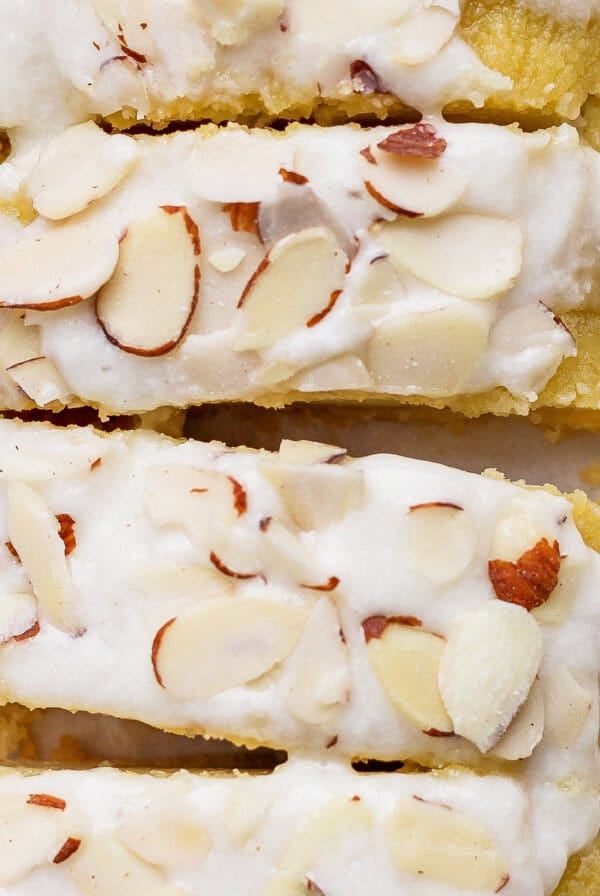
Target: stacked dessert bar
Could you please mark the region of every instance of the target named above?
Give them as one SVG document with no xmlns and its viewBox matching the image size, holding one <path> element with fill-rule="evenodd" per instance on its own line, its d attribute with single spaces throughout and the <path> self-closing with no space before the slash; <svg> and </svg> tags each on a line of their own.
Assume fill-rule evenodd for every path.
<svg viewBox="0 0 600 896">
<path fill-rule="evenodd" d="M 566 426 L 599 427 L 600 9 L 594 0 L 439 3 L 387 0 L 4 0 L 0 9 L 0 407 L 0 610 L 0 702 L 28 709 L 98 713 L 172 732 L 285 751 L 288 759 L 271 773 L 178 772 L 145 771 L 19 767 L 0 770 L 0 890 L 8 896 L 198 896 L 207 892 L 240 896 L 485 896 L 569 896 L 600 892 L 599 674 L 600 670 L 600 511 L 582 492 L 569 495 L 388 454 L 351 459 L 342 447 L 309 441 L 283 441 L 277 453 L 172 438 L 142 429 L 119 432 L 18 419 L 93 407 L 102 419 L 180 410 L 210 402 L 416 405 L 478 415 L 538 414 Z"/>
</svg>

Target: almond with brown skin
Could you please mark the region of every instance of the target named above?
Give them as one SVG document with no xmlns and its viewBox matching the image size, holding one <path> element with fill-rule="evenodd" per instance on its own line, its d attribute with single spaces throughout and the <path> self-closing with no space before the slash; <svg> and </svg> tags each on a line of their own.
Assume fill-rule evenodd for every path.
<svg viewBox="0 0 600 896">
<path fill-rule="evenodd" d="M 300 587 L 311 590 L 322 592 L 330 592 L 334 590 L 340 584 L 340 579 L 336 576 L 331 576 L 326 583 L 315 585 L 310 585 L 304 584 Z"/>
<path fill-rule="evenodd" d="M 77 544 L 74 528 L 75 522 L 73 518 L 68 513 L 56 514 L 56 518 L 59 524 L 59 536 L 63 541 L 65 548 L 65 556 L 69 556 L 75 548 Z"/>
<path fill-rule="evenodd" d="M 79 848 L 81 844 L 81 839 L 72 837 L 69 837 L 63 844 L 53 860 L 53 864 L 61 864 L 72 856 Z"/>
<path fill-rule="evenodd" d="M 368 95 L 382 92 L 378 76 L 369 64 L 363 60 L 358 59 L 352 62 L 349 69 L 354 93 Z"/>
<path fill-rule="evenodd" d="M 385 138 L 385 139 L 376 145 L 382 150 L 396 155 L 432 159 L 437 159 L 443 154 L 447 147 L 447 141 L 438 135 L 432 125 L 425 123 L 418 123 L 408 128 L 403 128 Z"/>
<path fill-rule="evenodd" d="M 40 793 L 28 795 L 27 803 L 33 805 L 56 809 L 62 811 L 66 808 L 66 802 L 64 799 L 48 794 Z"/>
<path fill-rule="evenodd" d="M 236 232 L 242 232 L 253 233 L 259 236 L 258 219 L 260 204 L 259 202 L 237 202 L 235 203 L 228 203 L 223 206 L 223 210 L 229 213 L 232 229 Z"/>
<path fill-rule="evenodd" d="M 320 311 L 314 315 L 306 322 L 306 327 L 311 328 L 320 323 L 332 310 L 343 290 L 339 289 L 332 292 L 328 304 Z"/>
<path fill-rule="evenodd" d="M 519 605 L 528 611 L 542 605 L 547 601 L 558 582 L 561 560 L 559 544 L 555 539 L 552 544 L 545 538 L 541 538 L 533 548 L 523 553 L 516 562 L 501 560 L 490 560 L 488 564 L 488 574 L 496 595 L 500 600 Z"/>
<path fill-rule="evenodd" d="M 243 486 L 233 476 L 227 476 L 232 485 L 234 494 L 234 507 L 239 517 L 247 511 L 247 493 Z"/>
<path fill-rule="evenodd" d="M 288 170 L 283 167 L 279 169 L 279 174 L 285 182 L 292 183 L 298 185 L 303 185 L 308 183 L 308 178 L 300 173 L 294 171 Z"/>
<path fill-rule="evenodd" d="M 367 644 L 372 639 L 381 638 L 387 626 L 391 624 L 398 624 L 413 627 L 419 627 L 423 624 L 420 619 L 414 616 L 406 615 L 398 615 L 390 617 L 383 615 L 374 615 L 364 620 L 362 626 Z"/>
<path fill-rule="evenodd" d="M 251 579 L 256 577 L 260 574 L 256 572 L 248 573 L 242 573 L 232 569 L 224 563 L 214 551 L 210 551 L 210 561 L 216 569 L 224 575 L 233 578 L 241 580 Z"/>
</svg>

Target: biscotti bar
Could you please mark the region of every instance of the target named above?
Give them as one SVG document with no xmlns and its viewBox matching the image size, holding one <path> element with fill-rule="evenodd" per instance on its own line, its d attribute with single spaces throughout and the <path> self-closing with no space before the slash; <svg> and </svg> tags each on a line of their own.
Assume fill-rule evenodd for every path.
<svg viewBox="0 0 600 896">
<path fill-rule="evenodd" d="M 550 806 L 531 802 L 517 783 L 499 774 L 482 778 L 464 770 L 441 773 L 362 775 L 339 766 L 297 760 L 277 769 L 272 775 L 225 777 L 179 773 L 172 776 L 127 773 L 110 769 L 33 773 L 9 771 L 0 774 L 0 884 L 6 896 L 78 896 L 200 896 L 205 893 L 234 893 L 238 896 L 343 896 L 350 893 L 375 892 L 384 896 L 452 896 L 471 892 L 512 896 L 548 896 L 555 891 L 569 855 L 587 845 L 598 826 L 598 808 L 592 797 L 583 811 L 561 815 L 562 825 L 549 823 Z"/>
<path fill-rule="evenodd" d="M 4 164 L 21 171 L 11 210 L 0 217 L 0 347 L 3 406 L 12 409 L 91 404 L 106 414 L 143 412 L 164 405 L 183 407 L 208 401 L 243 400 L 279 405 L 298 399 L 405 401 L 455 407 L 472 415 L 486 411 L 527 413 L 532 406 L 597 408 L 600 398 L 595 368 L 574 357 L 590 326 L 597 329 L 600 154 L 583 146 L 570 126 L 527 134 L 515 128 L 475 124 L 451 124 L 435 119 L 401 128 L 322 128 L 294 125 L 284 133 L 213 127 L 162 137 L 109 136 L 91 122 L 67 130 L 33 159 L 30 155 Z M 15 214 L 26 206 L 34 211 L 31 223 L 20 222 Z"/>
<path fill-rule="evenodd" d="M 0 421 L 2 646 L 0 650 L 0 698 L 34 708 L 55 707 L 136 719 L 166 730 L 342 757 L 414 761 L 435 766 L 457 762 L 488 768 L 504 761 L 550 792 L 572 775 L 583 789 L 596 786 L 598 771 L 598 556 L 584 542 L 573 520 L 571 503 L 562 497 L 431 464 L 385 455 L 349 460 L 341 449 L 317 443 L 283 443 L 279 454 L 228 449 L 220 443 L 179 442 L 146 432 L 101 435 L 90 429 L 55 429 L 47 425 Z"/>
<path fill-rule="evenodd" d="M 3 0 L 0 9 L 0 123 L 15 141 L 100 115 L 123 127 L 143 120 L 159 126 L 183 119 L 269 121 L 275 118 L 296 119 L 313 115 L 328 123 L 353 115 L 406 115 L 409 109 L 471 113 L 475 107 L 506 122 L 518 114 L 532 120 L 576 119 L 586 98 L 600 93 L 600 15 L 597 0 L 511 0 L 501 3 L 477 0 L 431 4 L 422 0 L 375 0 L 367 5 L 359 0 L 219 0 L 74 0 L 50 3 L 51 14 L 39 16 L 39 0 Z"/>
</svg>

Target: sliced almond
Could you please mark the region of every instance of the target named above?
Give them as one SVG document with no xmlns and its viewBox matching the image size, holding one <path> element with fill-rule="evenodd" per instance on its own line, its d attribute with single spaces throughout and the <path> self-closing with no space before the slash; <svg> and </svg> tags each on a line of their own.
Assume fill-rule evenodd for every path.
<svg viewBox="0 0 600 896">
<path fill-rule="evenodd" d="M 541 740 L 544 733 L 544 711 L 543 688 L 537 679 L 532 685 L 529 695 L 504 735 L 492 750 L 492 755 L 508 760 L 518 760 L 528 758 Z"/>
<path fill-rule="evenodd" d="M 501 519 L 495 527 L 492 536 L 489 556 L 501 560 L 513 562 L 518 560 L 521 555 L 534 545 L 540 538 L 549 536 L 548 532 L 528 514 L 521 512 L 514 512 L 508 514 Z"/>
<path fill-rule="evenodd" d="M 279 867 L 284 871 L 294 873 L 305 874 L 313 869 L 324 860 L 332 861 L 343 845 L 355 837 L 359 837 L 364 843 L 364 837 L 368 836 L 372 823 L 372 813 L 363 801 L 339 798 L 328 803 L 295 834 L 280 858 Z"/>
<path fill-rule="evenodd" d="M 387 141 L 378 143 L 374 142 L 369 147 L 368 160 L 362 161 L 362 173 L 367 190 L 377 202 L 400 215 L 408 217 L 436 216 L 446 211 L 456 204 L 465 191 L 467 182 L 465 175 L 458 169 L 435 157 L 395 154 L 382 148 Z M 381 235 L 389 232 L 384 228 Z"/>
<path fill-rule="evenodd" d="M 76 304 L 97 292 L 111 277 L 117 264 L 119 249 L 118 239 L 106 225 L 68 222 L 49 227 L 11 246 L 5 246 L 0 253 L 0 307 L 27 308 L 42 311 L 50 311 Z"/>
<path fill-rule="evenodd" d="M 53 812 L 44 807 L 28 803 L 26 794 L 3 794 L 0 818 L 0 853 L 2 857 L 0 864 L 0 886 L 7 887 L 22 879 L 40 865 L 50 864 L 69 834 L 69 821 L 62 812 Z"/>
<path fill-rule="evenodd" d="M 350 354 L 346 354 L 307 368 L 286 382 L 289 388 L 304 392 L 322 392 L 367 390 L 372 387 L 373 381 L 361 360 Z"/>
<path fill-rule="evenodd" d="M 246 599 L 234 602 L 215 599 L 203 603 L 176 618 L 160 630 L 153 645 L 152 658 L 157 679 L 170 694 L 184 700 L 193 700 L 212 696 L 230 688 L 241 686 L 258 678 L 288 656 L 298 639 L 306 620 L 306 612 L 297 606 L 258 599 Z"/>
<path fill-rule="evenodd" d="M 459 22 L 458 16 L 442 6 L 433 5 L 423 8 L 418 8 L 404 19 L 393 29 L 392 40 L 392 57 L 398 66 L 405 66 L 420 65 L 435 57 L 451 39 Z"/>
<path fill-rule="evenodd" d="M 452 395 L 459 392 L 485 351 L 489 324 L 478 312 L 477 308 L 460 305 L 419 312 L 410 312 L 388 317 L 377 327 L 367 346 L 367 366 L 377 386 L 396 393 L 418 393 L 431 397 Z"/>
<path fill-rule="evenodd" d="M 316 603 L 295 649 L 286 663 L 286 702 L 292 714 L 301 721 L 314 725 L 331 725 L 343 705 L 349 698 L 350 679 L 347 649 L 342 639 L 338 615 L 331 599 L 324 597 Z"/>
<path fill-rule="evenodd" d="M 436 586 L 442 586 L 450 583 L 462 576 L 472 562 L 476 552 L 478 540 L 477 529 L 470 515 L 459 506 L 442 502 L 434 502 L 417 505 L 411 508 L 407 519 L 408 537 L 407 545 L 409 562 L 412 567 Z M 434 555 L 436 562 L 431 562 Z"/>
<path fill-rule="evenodd" d="M 594 702 L 593 695 L 579 684 L 566 664 L 561 664 L 547 670 L 545 676 L 545 697 L 546 729 L 548 737 L 552 738 L 560 747 L 568 748 L 574 745 L 580 736 L 590 716 Z"/>
<path fill-rule="evenodd" d="M 443 638 L 414 626 L 397 624 L 392 618 L 379 635 L 368 639 L 367 650 L 369 658 L 388 697 L 395 707 L 409 722 L 422 731 L 451 734 L 453 726 L 442 701 L 438 685 L 438 673 L 440 661 L 446 644 Z"/>
<path fill-rule="evenodd" d="M 106 830 L 94 831 L 94 836 L 88 839 L 69 862 L 68 870 L 81 896 L 136 896 L 147 894 L 153 896 L 185 896 L 184 890 L 167 883 L 161 871 L 138 858 L 120 842 L 112 832 Z"/>
<path fill-rule="evenodd" d="M 8 374 L 35 403 L 39 407 L 44 407 L 54 402 L 66 406 L 72 396 L 72 392 L 57 369 L 53 361 L 46 357 L 39 356 L 18 363 L 7 369 Z"/>
<path fill-rule="evenodd" d="M 283 463 L 298 464 L 334 463 L 345 457 L 347 453 L 346 449 L 324 443 L 305 440 L 291 440 L 283 439 L 280 444 L 279 457 Z"/>
<path fill-rule="evenodd" d="M 145 502 L 151 519 L 156 525 L 182 527 L 195 543 L 201 543 L 204 536 L 209 537 L 216 520 L 227 526 L 231 526 L 239 516 L 240 505 L 236 493 L 241 487 L 238 481 L 219 472 L 181 464 L 148 467 L 145 473 Z"/>
<path fill-rule="evenodd" d="M 117 835 L 126 848 L 147 862 L 165 869 L 182 869 L 201 862 L 209 852 L 211 845 L 211 838 L 206 828 L 194 812 L 184 804 L 178 805 L 152 805 L 123 819 L 117 827 Z"/>
<path fill-rule="evenodd" d="M 312 550 L 302 542 L 297 533 L 293 532 L 276 519 L 267 517 L 263 522 L 261 529 L 263 536 L 261 540 L 259 555 L 259 564 L 268 570 L 274 568 L 283 571 L 294 580 L 294 584 L 300 583 L 310 580 L 314 575 L 321 576 L 323 571 L 318 567 Z"/>
<path fill-rule="evenodd" d="M 303 36 L 309 45 L 326 46 L 329 50 L 333 47 L 343 47 L 351 41 L 358 40 L 368 35 L 374 35 L 381 29 L 386 29 L 402 18 L 410 8 L 410 4 L 402 0 L 381 0 L 375 6 L 353 1 L 350 7 L 347 3 L 335 7 L 328 16 L 323 14 L 323 7 L 319 0 L 303 0 L 299 5 L 293 5 L 288 12 L 290 30 Z"/>
<path fill-rule="evenodd" d="M 4 325 L 0 333 L 0 360 L 6 369 L 18 363 L 42 356 L 39 326 L 26 326 L 24 312 L 3 312 Z"/>
<path fill-rule="evenodd" d="M 399 869 L 410 874 L 449 885 L 459 891 L 498 892 L 508 879 L 508 867 L 505 859 L 488 830 L 480 823 L 458 810 L 414 797 L 400 799 L 387 825 L 387 840 L 394 862 Z"/>
<path fill-rule="evenodd" d="M 81 632 L 75 608 L 76 598 L 70 573 L 65 555 L 65 546 L 59 534 L 60 525 L 39 494 L 23 483 L 11 482 L 7 485 L 8 509 L 8 535 L 28 576 L 43 613 L 53 625 L 73 635 Z"/>
<path fill-rule="evenodd" d="M 176 597 L 180 598 L 185 597 L 197 599 L 202 599 L 226 596 L 233 591 L 233 582 L 229 582 L 213 568 L 195 565 L 159 566 L 151 566 L 145 565 L 133 575 L 131 581 L 133 586 L 141 587 L 146 593 L 164 598 Z"/>
<path fill-rule="evenodd" d="M 190 324 L 199 298 L 200 278 L 199 258 L 201 249 L 197 226 L 184 207 L 165 206 L 156 210 L 148 217 L 132 222 L 120 244 L 119 261 L 111 281 L 100 291 L 96 301 L 96 315 L 109 341 L 124 351 L 137 355 L 152 357 L 170 352 L 182 341 Z"/>
<path fill-rule="evenodd" d="M 3 594 L 0 598 L 0 645 L 14 638 L 32 630 L 37 622 L 37 602 L 32 594 L 25 592 Z"/>
<path fill-rule="evenodd" d="M 208 259 L 209 263 L 218 271 L 225 274 L 230 272 L 236 269 L 246 256 L 246 250 L 234 247 L 228 248 L 216 251 L 211 254 Z"/>
<path fill-rule="evenodd" d="M 226 800 L 222 817 L 228 833 L 238 845 L 245 845 L 256 832 L 271 807 L 271 800 L 260 786 L 253 785 L 247 780 L 243 789 L 234 788 L 230 790 Z"/>
<path fill-rule="evenodd" d="M 377 240 L 401 271 L 408 270 L 419 279 L 444 292 L 468 299 L 490 299 L 510 289 L 521 270 L 523 237 L 519 226 L 514 222 L 500 218 L 471 214 L 456 214 L 434 220 L 400 221 L 383 225 Z"/>
<path fill-rule="evenodd" d="M 469 739 L 484 753 L 489 751 L 501 738 L 525 701 L 538 671 L 542 655 L 542 637 L 539 624 L 521 607 L 491 599 L 478 608 L 460 617 L 449 634 L 446 648 L 440 661 L 439 684 L 443 702 L 453 723 L 455 732 Z"/>
<path fill-rule="evenodd" d="M 322 528 L 338 521 L 361 504 L 364 492 L 364 478 L 361 471 L 348 467 L 338 467 L 327 464 L 305 466 L 268 462 L 263 462 L 260 467 L 261 471 L 277 490 L 295 524 L 301 529 L 307 531 Z"/>
<path fill-rule="evenodd" d="M 236 350 L 262 349 L 284 338 L 296 329 L 305 327 L 328 307 L 334 294 L 343 288 L 347 257 L 330 231 L 320 226 L 292 234 L 278 242 L 265 258 L 249 282 L 239 302 L 242 313 L 242 332 L 235 344 Z"/>
<path fill-rule="evenodd" d="M 27 181 L 27 188 L 35 209 L 45 217 L 54 220 L 64 219 L 81 211 L 116 187 L 132 168 L 140 154 L 135 140 L 124 135 L 109 135 L 91 121 L 67 129 L 47 146 Z"/>
<path fill-rule="evenodd" d="M 365 271 L 363 277 L 358 284 L 358 293 L 361 304 L 389 304 L 404 295 L 404 290 L 396 271 L 386 254 L 374 258 Z"/>
<path fill-rule="evenodd" d="M 357 242 L 352 231 L 307 184 L 301 191 L 282 183 L 271 198 L 260 203 L 258 214 L 258 231 L 266 248 L 270 249 L 284 238 L 307 229 L 321 227 L 333 233 L 339 244 L 349 258 L 353 258 L 357 250 Z"/>
</svg>

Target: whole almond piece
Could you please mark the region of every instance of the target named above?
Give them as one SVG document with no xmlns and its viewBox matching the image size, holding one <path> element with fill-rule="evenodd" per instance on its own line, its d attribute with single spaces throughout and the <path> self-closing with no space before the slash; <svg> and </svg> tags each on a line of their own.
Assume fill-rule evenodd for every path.
<svg viewBox="0 0 600 896">
<path fill-rule="evenodd" d="M 500 740 L 528 696 L 542 659 L 542 636 L 540 627 L 533 617 L 520 607 L 491 599 L 475 610 L 461 616 L 450 631 L 439 669 L 439 686 L 444 705 L 453 723 L 455 732 L 472 741 L 483 753 L 487 752 Z"/>
</svg>

